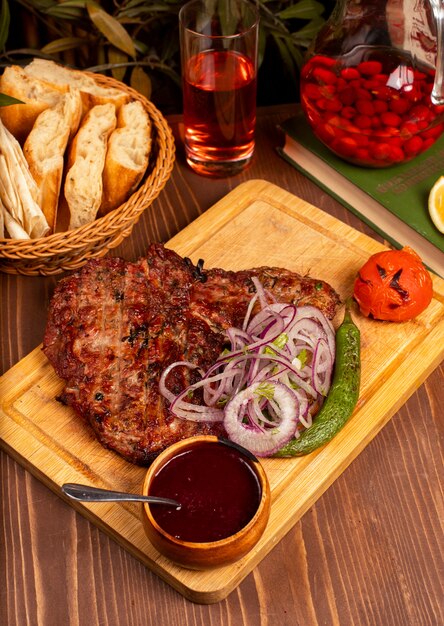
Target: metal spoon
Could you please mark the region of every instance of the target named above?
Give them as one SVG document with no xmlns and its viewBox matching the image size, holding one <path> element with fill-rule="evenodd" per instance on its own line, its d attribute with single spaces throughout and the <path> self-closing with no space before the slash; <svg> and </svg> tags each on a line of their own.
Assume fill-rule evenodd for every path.
<svg viewBox="0 0 444 626">
<path fill-rule="evenodd" d="M 77 501 L 94 502 L 132 501 L 147 502 L 151 504 L 162 504 L 171 506 L 180 507 L 180 503 L 171 499 L 153 496 L 147 496 L 103 489 L 81 484 L 71 483 L 66 483 L 62 485 L 61 489 L 64 494 Z"/>
</svg>

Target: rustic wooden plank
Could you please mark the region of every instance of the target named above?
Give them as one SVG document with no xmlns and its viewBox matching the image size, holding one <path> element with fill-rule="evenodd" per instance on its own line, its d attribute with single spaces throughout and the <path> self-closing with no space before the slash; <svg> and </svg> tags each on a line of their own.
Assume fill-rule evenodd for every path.
<svg viewBox="0 0 444 626">
<path fill-rule="evenodd" d="M 210 572 L 192 572 L 176 567 L 158 555 L 142 533 L 138 507 L 126 505 L 75 505 L 77 509 L 116 540 L 152 570 L 186 597 L 196 602 L 209 603 L 224 599 L 260 561 L 342 472 L 442 359 L 444 352 L 444 292 L 443 281 L 436 277 L 434 281 L 435 297 L 427 311 L 415 321 L 407 324 L 392 324 L 373 322 L 357 316 L 362 335 L 362 390 L 357 412 L 334 441 L 319 452 L 302 459 L 283 460 L 271 459 L 263 460 L 273 492 L 273 508 L 267 531 L 258 546 L 238 564 Z M 316 268 L 316 275 L 331 282 L 344 299 L 350 293 L 356 271 L 369 254 L 382 248 L 380 244 L 291 194 L 264 181 L 255 180 L 240 186 L 172 239 L 168 245 L 184 255 L 204 258 L 208 266 L 215 265 L 236 269 L 262 264 L 279 265 L 303 272 Z M 7 451 L 55 492 L 64 481 L 89 482 L 94 485 L 137 491 L 143 479 L 144 470 L 129 465 L 115 455 L 102 449 L 69 410 L 55 402 L 54 397 L 62 386 L 38 347 L 0 379 L 0 395 L 2 406 L 1 434 Z"/>
</svg>

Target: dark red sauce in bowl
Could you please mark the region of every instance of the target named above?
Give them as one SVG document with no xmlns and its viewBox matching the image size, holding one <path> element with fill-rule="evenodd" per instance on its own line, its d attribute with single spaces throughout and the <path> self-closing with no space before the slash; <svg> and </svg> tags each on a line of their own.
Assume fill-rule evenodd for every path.
<svg viewBox="0 0 444 626">
<path fill-rule="evenodd" d="M 184 541 L 197 542 L 206 542 L 217 541 L 233 535 L 247 525 L 257 511 L 261 497 L 261 489 L 258 478 L 248 459 L 237 448 L 222 444 L 215 445 L 209 442 L 201 442 L 172 458 L 157 472 L 152 481 L 148 494 L 175 499 L 181 503 L 181 507 L 177 509 L 163 506 L 151 507 L 152 516 L 160 526 L 171 535 Z"/>
<path fill-rule="evenodd" d="M 190 569 L 207 569 L 231 563 L 241 558 L 255 546 L 265 531 L 270 512 L 271 495 L 269 483 L 263 467 L 255 456 L 240 446 L 214 436 L 202 435 L 183 440 L 172 445 L 156 458 L 148 470 L 143 485 L 143 494 L 169 497 L 181 502 L 181 506 L 177 508 L 160 505 L 143 504 L 142 520 L 145 532 L 152 545 L 164 556 L 177 564 Z"/>
</svg>

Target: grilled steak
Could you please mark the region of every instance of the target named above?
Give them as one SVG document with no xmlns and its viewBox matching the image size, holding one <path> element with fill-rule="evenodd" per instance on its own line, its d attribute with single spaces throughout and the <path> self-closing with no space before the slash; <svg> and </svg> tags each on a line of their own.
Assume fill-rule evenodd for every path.
<svg viewBox="0 0 444 626">
<path fill-rule="evenodd" d="M 215 360 L 223 348 L 226 328 L 241 323 L 255 289 L 251 279 L 255 275 L 277 300 L 316 306 L 332 319 L 340 299 L 333 288 L 323 281 L 301 276 L 283 269 L 264 268 L 235 272 L 214 269 L 204 270 L 159 244 L 153 244 L 145 257 L 135 263 L 113 258 L 91 260 L 80 270 L 59 282 L 51 302 L 43 346 L 44 352 L 58 374 L 66 383 L 61 399 L 89 423 L 98 439 L 105 447 L 115 450 L 129 461 L 143 465 L 149 464 L 158 453 L 177 440 L 197 434 L 223 434 L 221 425 L 196 423 L 172 417 L 158 387 L 159 379 L 166 366 L 178 360 L 187 360 L 206 368 Z M 176 394 L 193 381 L 194 371 L 177 366 L 168 378 L 168 387 Z"/>
</svg>

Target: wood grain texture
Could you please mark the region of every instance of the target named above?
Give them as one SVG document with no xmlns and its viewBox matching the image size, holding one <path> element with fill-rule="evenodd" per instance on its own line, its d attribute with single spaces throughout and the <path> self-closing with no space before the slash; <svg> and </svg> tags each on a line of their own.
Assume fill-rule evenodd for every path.
<svg viewBox="0 0 444 626">
<path fill-rule="evenodd" d="M 191 604 L 50 491 L 6 454 L 1 452 L 0 601 L 0 624 L 39 624 L 53 626 L 62 624 L 121 625 L 163 624 L 168 625 L 222 624 L 251 625 L 324 625 L 441 626 L 444 622 L 442 594 L 444 563 L 442 474 L 444 368 L 441 363 L 378 435 L 271 552 L 226 600 L 211 606 Z M 186 169 L 179 145 L 178 161 L 168 185 L 117 253 L 135 259 L 151 240 L 167 240 L 241 182 L 253 178 L 264 178 L 285 188 L 369 235 L 372 231 L 277 156 L 274 149 L 281 139 L 275 125 L 294 113 L 292 106 L 261 111 L 258 120 L 258 145 L 254 164 L 248 171 L 232 179 L 209 182 Z M 0 368 L 5 372 L 41 342 L 49 295 L 55 283 L 54 279 L 1 276 L 0 314 Z"/>
<path fill-rule="evenodd" d="M 145 537 L 140 520 L 141 505 L 76 503 L 75 507 L 187 598 L 199 603 L 213 603 L 225 598 L 266 555 L 282 537 L 345 469 L 442 359 L 444 346 L 438 339 L 444 335 L 444 280 L 434 277 L 434 299 L 425 312 L 411 323 L 397 324 L 378 323 L 355 314 L 361 333 L 361 356 L 362 366 L 360 398 L 354 416 L 328 446 L 318 452 L 299 459 L 266 459 L 262 461 L 271 486 L 272 508 L 268 527 L 258 545 L 237 564 L 205 572 L 192 572 L 174 565 L 158 554 Z M 351 295 L 355 275 L 365 259 L 382 246 L 371 239 L 293 195 L 265 181 L 253 180 L 239 186 L 168 242 L 168 246 L 195 261 L 202 257 L 210 268 L 218 264 L 227 269 L 241 269 L 265 264 L 308 273 L 315 267 L 317 276 L 333 285 L 343 300 Z M 112 452 L 104 450 L 73 412 L 56 401 L 63 385 L 38 347 L 0 378 L 0 435 L 8 452 L 58 494 L 64 482 L 85 482 L 97 487 L 132 492 L 140 491 L 145 471 L 129 464 Z M 283 236 L 286 240 L 286 247 L 278 245 Z"/>
</svg>

